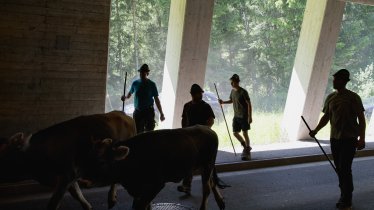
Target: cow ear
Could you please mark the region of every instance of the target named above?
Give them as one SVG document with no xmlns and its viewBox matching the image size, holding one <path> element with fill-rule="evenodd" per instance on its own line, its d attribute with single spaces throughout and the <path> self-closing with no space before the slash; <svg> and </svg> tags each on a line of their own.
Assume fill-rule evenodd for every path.
<svg viewBox="0 0 374 210">
<path fill-rule="evenodd" d="M 27 148 L 29 144 L 29 142 L 31 138 L 32 134 L 26 136 L 23 134 L 25 133 L 19 132 L 13 135 L 13 136 L 9 138 L 8 142 L 12 145 L 19 149 L 23 150 Z"/>
<path fill-rule="evenodd" d="M 124 146 L 120 146 L 118 147 L 113 149 L 114 151 L 114 159 L 117 161 L 122 160 L 126 158 L 128 156 L 129 152 L 130 149 L 128 147 Z"/>
<path fill-rule="evenodd" d="M 20 132 L 19 132 L 15 134 L 9 138 L 8 142 L 11 144 L 16 144 L 22 140 L 24 135 L 24 133 Z"/>
</svg>

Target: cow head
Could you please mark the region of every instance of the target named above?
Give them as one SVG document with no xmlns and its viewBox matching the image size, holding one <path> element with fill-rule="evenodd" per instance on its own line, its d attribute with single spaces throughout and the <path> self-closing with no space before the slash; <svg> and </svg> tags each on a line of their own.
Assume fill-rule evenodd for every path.
<svg viewBox="0 0 374 210">
<path fill-rule="evenodd" d="M 97 143 L 96 142 L 95 149 L 96 153 L 98 157 L 98 158 L 103 159 L 110 160 L 114 160 L 116 161 L 125 159 L 129 153 L 129 148 L 125 146 L 123 146 L 113 147 L 113 140 L 108 138 L 105 139 Z"/>
<path fill-rule="evenodd" d="M 101 184 L 105 183 L 105 180 L 111 180 L 112 177 L 117 175 L 112 171 L 114 165 L 116 161 L 120 160 L 125 159 L 129 152 L 129 148 L 124 146 L 113 148 L 113 140 L 108 138 L 101 140 L 91 140 L 92 145 L 92 149 L 90 153 L 85 157 L 87 158 L 81 166 L 81 174 L 82 178 L 88 179 L 92 181 L 97 184 L 99 183 Z"/>
<path fill-rule="evenodd" d="M 27 150 L 31 136 L 32 135 L 27 135 L 27 136 L 22 133 L 17 133 L 9 138 L 2 138 L 0 141 L 0 164 L 2 173 L 0 173 L 0 182 L 11 181 L 17 181 L 22 180 L 25 175 L 24 170 L 27 166 L 26 161 L 24 155 L 25 150 Z"/>
<path fill-rule="evenodd" d="M 9 138 L 1 138 L 0 141 L 0 159 L 9 154 L 10 153 L 14 153 L 21 152 L 26 150 L 29 144 L 29 141 L 31 137 L 31 134 L 27 136 L 23 135 L 25 134 L 21 132 L 15 134 Z"/>
</svg>

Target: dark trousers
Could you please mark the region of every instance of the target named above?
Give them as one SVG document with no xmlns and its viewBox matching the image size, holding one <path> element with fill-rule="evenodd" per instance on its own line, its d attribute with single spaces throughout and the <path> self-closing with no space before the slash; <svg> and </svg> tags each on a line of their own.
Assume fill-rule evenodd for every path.
<svg viewBox="0 0 374 210">
<path fill-rule="evenodd" d="M 355 144 L 357 140 L 356 138 L 349 138 L 345 139 L 330 139 L 331 145 L 331 149 L 334 160 L 335 165 L 338 173 L 340 192 L 341 190 L 341 196 L 340 200 L 343 202 L 351 203 L 352 197 L 352 193 L 354 189 L 353 183 L 352 172 L 351 167 L 352 169 L 352 162 L 356 151 Z"/>
<path fill-rule="evenodd" d="M 145 131 L 149 131 L 154 130 L 155 126 L 155 115 L 154 108 L 152 107 L 149 108 L 140 110 L 136 108 L 133 114 L 133 117 L 135 121 L 136 125 L 137 132 L 138 134 L 143 132 Z"/>
</svg>

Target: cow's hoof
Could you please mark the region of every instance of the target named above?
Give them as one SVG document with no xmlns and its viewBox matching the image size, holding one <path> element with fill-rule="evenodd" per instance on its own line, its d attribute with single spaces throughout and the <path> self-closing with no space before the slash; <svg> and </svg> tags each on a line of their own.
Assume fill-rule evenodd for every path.
<svg viewBox="0 0 374 210">
<path fill-rule="evenodd" d="M 220 210 L 224 210 L 225 208 L 225 202 L 223 199 L 219 201 L 218 204 Z"/>
<path fill-rule="evenodd" d="M 191 187 L 182 185 L 181 185 L 177 187 L 177 190 L 180 192 L 182 192 L 189 196 L 191 195 Z"/>
<path fill-rule="evenodd" d="M 113 199 L 108 199 L 108 207 L 109 209 L 113 208 L 116 204 L 117 203 L 117 199 L 115 198 Z"/>
</svg>

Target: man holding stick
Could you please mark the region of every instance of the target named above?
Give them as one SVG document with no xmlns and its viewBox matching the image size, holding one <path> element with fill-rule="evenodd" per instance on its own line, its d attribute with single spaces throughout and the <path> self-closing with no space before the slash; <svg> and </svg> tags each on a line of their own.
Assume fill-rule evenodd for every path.
<svg viewBox="0 0 374 210">
<path fill-rule="evenodd" d="M 365 148 L 365 132 L 366 124 L 364 114 L 364 108 L 360 97 L 355 93 L 345 88 L 350 78 L 350 73 L 345 69 L 341 69 L 333 75 L 333 87 L 336 91 L 332 93 L 326 98 L 323 109 L 323 115 L 315 129 L 310 132 L 310 136 L 315 137 L 319 130 L 321 129 L 330 121 L 331 128 L 330 139 L 331 149 L 339 180 L 339 185 L 341 194 L 340 198 L 336 204 L 336 208 L 343 209 L 351 208 L 352 202 L 353 183 L 351 167 L 356 149 L 360 150 Z"/>
<path fill-rule="evenodd" d="M 225 101 L 219 99 L 219 104 L 233 104 L 234 109 L 233 126 L 233 133 L 236 138 L 241 144 L 243 147 L 243 151 L 241 156 L 243 160 L 250 160 L 251 156 L 250 155 L 251 148 L 250 144 L 250 140 L 248 135 L 248 131 L 252 122 L 252 108 L 250 99 L 247 91 L 239 85 L 240 80 L 239 75 L 235 74 L 230 78 L 232 89 L 229 100 Z M 241 130 L 243 133 L 243 138 L 240 134 Z"/>
<path fill-rule="evenodd" d="M 140 79 L 134 81 L 131 86 L 130 90 L 127 95 L 122 95 L 121 100 L 123 101 L 130 98 L 135 93 L 134 104 L 134 109 L 133 117 L 135 121 L 138 134 L 145 131 L 149 131 L 154 130 L 155 126 L 155 112 L 153 106 L 155 102 L 158 109 L 160 113 L 160 119 L 161 121 L 165 120 L 158 94 L 157 88 L 155 83 L 151 80 L 148 77 L 150 70 L 147 64 L 143 64 L 138 71 L 139 73 Z"/>
</svg>

